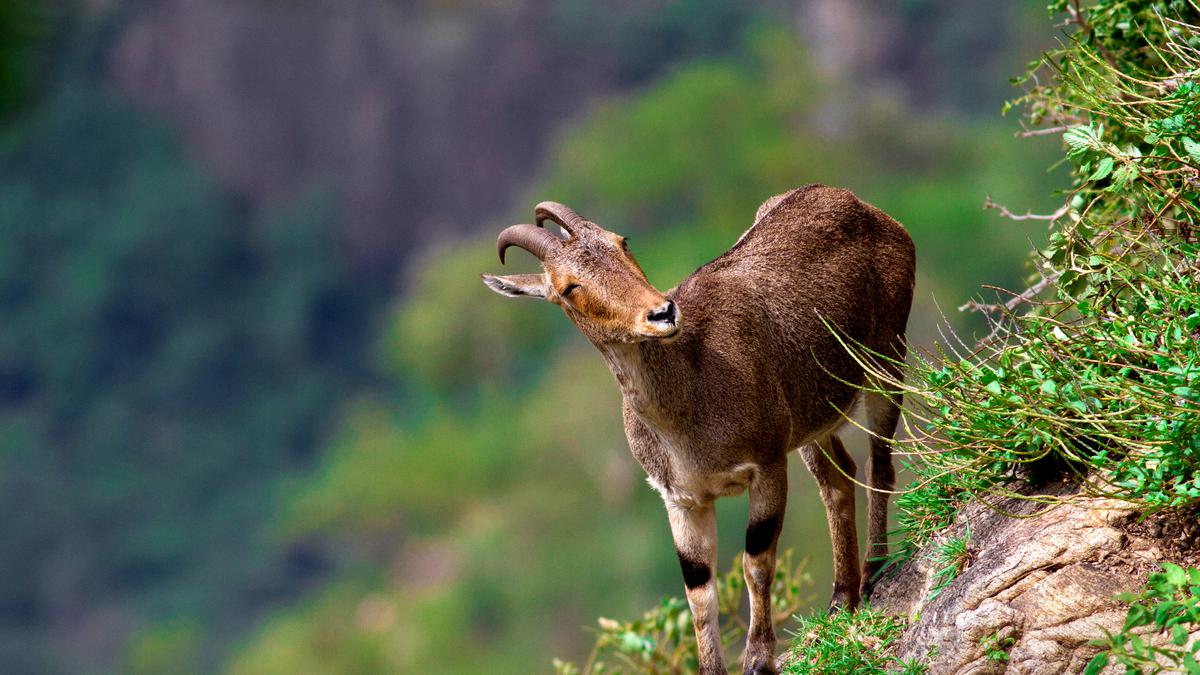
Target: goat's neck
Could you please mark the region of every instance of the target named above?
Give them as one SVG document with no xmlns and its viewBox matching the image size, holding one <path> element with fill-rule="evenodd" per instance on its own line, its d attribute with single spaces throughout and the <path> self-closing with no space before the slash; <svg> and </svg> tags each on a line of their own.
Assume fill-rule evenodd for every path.
<svg viewBox="0 0 1200 675">
<path fill-rule="evenodd" d="M 621 343 L 598 346 L 610 370 L 616 379 L 624 397 L 636 413 L 648 424 L 663 430 L 676 426 L 687 413 L 687 403 L 690 399 L 688 388 L 692 386 L 694 379 L 687 363 L 671 350 L 653 343 Z"/>
</svg>

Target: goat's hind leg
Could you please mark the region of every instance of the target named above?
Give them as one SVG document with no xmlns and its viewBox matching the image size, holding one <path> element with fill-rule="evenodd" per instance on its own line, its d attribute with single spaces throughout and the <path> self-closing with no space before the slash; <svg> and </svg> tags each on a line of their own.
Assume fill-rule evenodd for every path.
<svg viewBox="0 0 1200 675">
<path fill-rule="evenodd" d="M 746 534 L 745 552 L 743 558 L 743 570 L 750 601 L 750 623 L 742 665 L 744 675 L 775 674 L 774 657 L 776 638 L 772 617 L 771 588 L 775 573 L 777 544 L 786 508 L 787 486 L 787 472 L 786 461 L 774 465 L 760 468 L 750 485 L 750 516 Z"/>
<path fill-rule="evenodd" d="M 901 411 L 902 397 L 899 393 L 893 396 L 873 392 L 866 395 L 867 427 L 872 432 L 866 471 L 868 485 L 872 488 L 867 492 L 868 512 L 868 542 L 863 564 L 863 572 L 861 580 L 861 597 L 868 600 L 888 555 L 887 531 L 888 527 L 888 501 L 895 484 L 895 472 L 892 459 L 890 441 L 894 435 Z"/>
<path fill-rule="evenodd" d="M 850 479 L 856 475 L 856 465 L 836 435 L 831 433 L 800 449 L 800 453 L 806 465 L 816 480 L 826 511 L 833 553 L 835 579 L 829 608 L 831 613 L 840 608 L 853 609 L 857 607 L 861 593 L 855 509 L 854 482 Z"/>
</svg>

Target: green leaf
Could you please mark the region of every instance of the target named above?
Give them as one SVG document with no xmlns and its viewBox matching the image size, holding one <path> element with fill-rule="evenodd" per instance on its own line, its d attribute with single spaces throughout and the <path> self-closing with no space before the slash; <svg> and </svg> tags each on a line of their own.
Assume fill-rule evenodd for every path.
<svg viewBox="0 0 1200 675">
<path fill-rule="evenodd" d="M 1167 562 L 1160 563 L 1164 570 L 1167 582 L 1172 585 L 1178 587 L 1184 586 L 1187 582 L 1187 575 L 1183 568 L 1173 563 Z"/>
<path fill-rule="evenodd" d="M 1128 610 L 1123 630 L 1126 631 L 1139 626 L 1146 625 L 1150 621 L 1146 607 L 1144 605 L 1134 604 Z"/>
<path fill-rule="evenodd" d="M 1107 190 L 1111 192 L 1117 192 L 1125 189 L 1139 174 L 1136 165 L 1131 162 L 1120 165 L 1113 174 L 1111 183 Z"/>
<path fill-rule="evenodd" d="M 1101 180 L 1107 177 L 1112 172 L 1114 165 L 1113 157 L 1107 156 L 1100 159 L 1095 170 L 1088 179 L 1088 180 L 1093 182 Z"/>
<path fill-rule="evenodd" d="M 1186 644 L 1189 636 L 1187 630 L 1183 624 L 1176 624 L 1171 628 L 1172 642 L 1178 646 L 1182 646 Z"/>
<path fill-rule="evenodd" d="M 1089 662 L 1085 668 L 1084 675 L 1098 675 L 1105 666 L 1107 665 L 1109 657 L 1108 652 L 1102 651 L 1094 656 Z"/>
<path fill-rule="evenodd" d="M 1099 150 L 1101 146 L 1100 136 L 1101 132 L 1094 129 L 1088 124 L 1068 129 L 1063 135 L 1063 139 L 1068 146 L 1068 153 L 1072 156 L 1079 156 L 1090 150 Z"/>
<path fill-rule="evenodd" d="M 1183 137 L 1182 142 L 1187 153 L 1194 163 L 1200 164 L 1200 143 L 1198 143 L 1189 137 Z"/>
<path fill-rule="evenodd" d="M 620 636 L 620 646 L 622 650 L 632 652 L 641 652 L 648 653 L 653 651 L 654 647 L 653 639 L 628 630 Z"/>
</svg>

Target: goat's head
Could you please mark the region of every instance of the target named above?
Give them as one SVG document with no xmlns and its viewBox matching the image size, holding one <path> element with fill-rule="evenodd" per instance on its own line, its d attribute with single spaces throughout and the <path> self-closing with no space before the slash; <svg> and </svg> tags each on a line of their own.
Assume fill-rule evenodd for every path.
<svg viewBox="0 0 1200 675">
<path fill-rule="evenodd" d="M 541 298 L 558 305 L 589 339 L 600 344 L 674 338 L 679 333 L 681 318 L 675 305 L 651 285 L 628 249 L 626 239 L 587 220 L 568 207 L 554 202 L 541 202 L 535 209 L 536 226 L 527 224 L 513 225 L 502 232 L 497 241 L 498 254 L 503 265 L 506 249 L 515 246 L 529 251 L 541 261 L 544 273 L 501 276 L 481 275 L 487 286 L 497 293 L 508 296 Z M 545 219 L 557 223 L 566 234 L 565 240 L 540 227 Z"/>
</svg>

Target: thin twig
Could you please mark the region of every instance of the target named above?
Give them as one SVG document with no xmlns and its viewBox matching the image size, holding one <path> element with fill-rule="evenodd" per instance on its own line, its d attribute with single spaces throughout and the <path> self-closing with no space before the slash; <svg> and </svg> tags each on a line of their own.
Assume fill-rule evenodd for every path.
<svg viewBox="0 0 1200 675">
<path fill-rule="evenodd" d="M 1058 280 L 1061 274 L 1058 270 L 1044 276 L 1041 280 L 1002 304 L 988 304 L 971 301 L 959 307 L 959 311 L 979 311 L 984 313 L 1011 312 L 1022 304 L 1032 300 L 1049 286 Z M 989 287 L 994 290 L 1012 293 L 996 287 Z"/>
<path fill-rule="evenodd" d="M 1060 134 L 1070 129 L 1072 127 L 1064 125 L 1046 128 L 1026 130 L 1016 133 L 1015 136 L 1019 138 L 1025 138 L 1044 135 Z"/>
<path fill-rule="evenodd" d="M 1006 207 L 993 201 L 989 195 L 985 197 L 984 210 L 993 209 L 998 210 L 1003 217 L 1013 220 L 1021 221 L 1026 220 L 1055 221 L 1067 214 L 1070 209 L 1069 201 L 1053 213 L 1044 215 L 1039 214 L 1035 214 L 1029 211 L 1022 215 L 1014 214 Z"/>
</svg>

